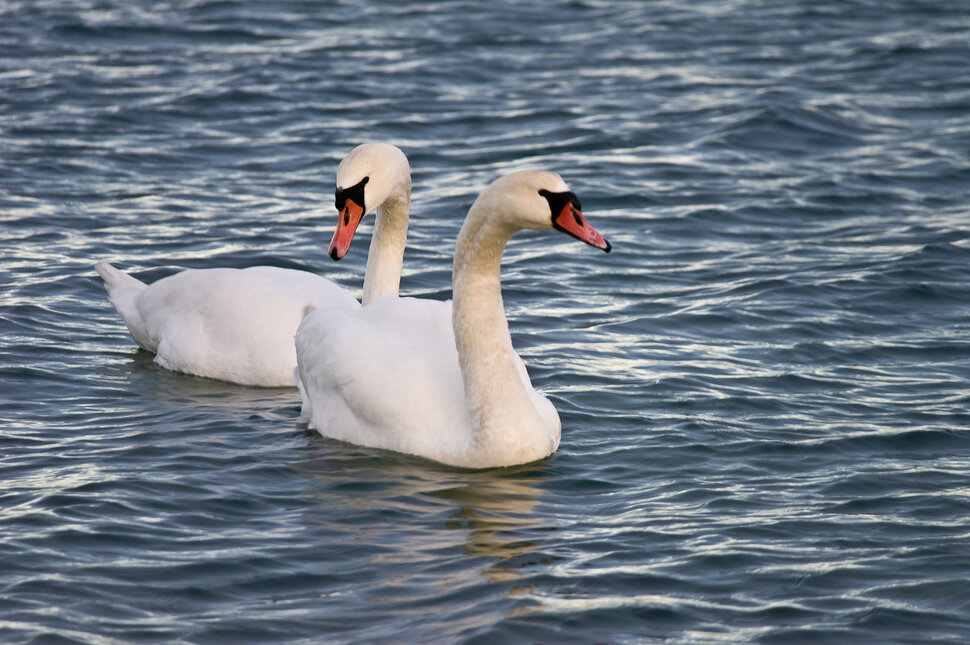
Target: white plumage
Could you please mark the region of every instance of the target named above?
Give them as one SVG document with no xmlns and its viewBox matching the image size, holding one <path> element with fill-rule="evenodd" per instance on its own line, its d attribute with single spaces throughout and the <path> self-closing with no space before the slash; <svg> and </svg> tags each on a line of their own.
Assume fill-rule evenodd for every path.
<svg viewBox="0 0 970 645">
<path fill-rule="evenodd" d="M 558 174 L 527 170 L 498 179 L 482 193 L 468 214 L 458 239 L 453 275 L 454 303 L 389 296 L 361 309 L 317 310 L 302 322 L 296 338 L 304 418 L 323 435 L 359 444 L 423 456 L 446 464 L 474 468 L 516 465 L 543 458 L 556 450 L 560 440 L 561 422 L 551 402 L 533 389 L 524 365 L 513 349 L 502 302 L 499 272 L 502 252 L 512 233 L 523 228 L 544 229 L 561 228 L 551 204 L 565 204 L 571 230 L 564 230 L 608 251 L 610 245 L 587 224 L 580 211 L 570 205 L 575 198 Z"/>
<path fill-rule="evenodd" d="M 112 302 L 124 320 L 136 344 L 156 355 L 156 363 L 167 369 L 241 384 L 264 386 L 294 386 L 293 374 L 297 359 L 292 337 L 305 315 L 315 309 L 357 309 L 361 306 L 354 297 L 332 282 L 308 272 L 266 266 L 243 269 L 221 268 L 183 271 L 148 285 L 104 262 L 94 265 L 104 281 Z"/>
<path fill-rule="evenodd" d="M 331 281 L 308 272 L 264 266 L 241 269 L 220 268 L 183 271 L 148 285 L 103 261 L 94 266 L 104 281 L 111 300 L 139 346 L 156 354 L 156 362 L 166 369 L 247 385 L 293 387 L 297 361 L 293 338 L 303 318 L 311 311 L 357 310 L 361 306 L 353 296 Z M 406 156 L 397 148 L 387 144 L 366 144 L 354 149 L 341 163 L 337 174 L 338 186 L 349 186 L 368 176 L 360 209 L 362 214 L 376 209 L 378 213 L 364 284 L 365 302 L 398 292 L 409 213 L 410 171 Z"/>
</svg>

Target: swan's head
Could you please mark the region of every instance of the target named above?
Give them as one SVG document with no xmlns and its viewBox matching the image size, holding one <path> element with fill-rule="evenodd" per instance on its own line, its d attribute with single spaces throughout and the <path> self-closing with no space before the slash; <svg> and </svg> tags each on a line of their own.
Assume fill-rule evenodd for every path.
<svg viewBox="0 0 970 645">
<path fill-rule="evenodd" d="M 393 198 L 409 198 L 411 186 L 410 167 L 405 155 L 398 147 L 384 143 L 367 143 L 357 147 L 348 154 L 338 166 L 336 180 L 335 205 L 339 213 L 339 221 L 330 245 L 329 253 L 332 259 L 339 260 L 347 253 L 357 228 L 362 218 Z"/>
<path fill-rule="evenodd" d="M 608 252 L 613 248 L 609 241 L 593 228 L 584 217 L 578 198 L 558 174 L 546 171 L 527 170 L 512 173 L 497 179 L 480 195 L 473 208 L 483 208 L 511 230 L 526 229 L 546 230 L 553 229 L 566 233 L 590 245 Z"/>
</svg>

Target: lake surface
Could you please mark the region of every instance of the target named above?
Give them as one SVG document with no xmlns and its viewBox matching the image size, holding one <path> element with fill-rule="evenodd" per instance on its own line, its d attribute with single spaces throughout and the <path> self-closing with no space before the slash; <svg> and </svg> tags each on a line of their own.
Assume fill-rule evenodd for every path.
<svg viewBox="0 0 970 645">
<path fill-rule="evenodd" d="M 967 643 L 970 630 L 970 3 L 887 0 L 482 3 L 7 0 L 0 7 L 0 636 L 4 643 L 858 643 Z M 345 261 L 329 261 L 335 165 L 364 141 L 389 141 L 406 150 L 413 168 L 414 196 L 402 294 L 450 298 L 451 255 L 462 218 L 478 192 L 501 173 L 534 166 L 559 171 L 579 196 L 589 221 L 615 244 L 609 256 L 555 233 L 520 233 L 505 252 L 504 293 L 514 344 L 564 421 L 562 446 L 550 459 L 518 468 L 472 472 L 322 438 L 300 424 L 296 390 L 247 388 L 163 371 L 130 340 L 91 265 L 106 259 L 150 282 L 184 268 L 269 264 L 318 272 L 359 293 L 372 219 Z"/>
</svg>

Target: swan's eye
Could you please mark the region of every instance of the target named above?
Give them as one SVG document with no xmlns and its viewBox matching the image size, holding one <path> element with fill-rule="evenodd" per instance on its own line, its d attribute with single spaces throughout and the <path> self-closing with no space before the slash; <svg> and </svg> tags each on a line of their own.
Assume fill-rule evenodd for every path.
<svg viewBox="0 0 970 645">
<path fill-rule="evenodd" d="M 348 199 L 352 201 L 364 210 L 364 187 L 369 181 L 369 177 L 365 176 L 362 180 L 353 186 L 347 188 L 337 187 L 335 194 L 335 206 L 338 211 L 343 211 L 346 205 Z"/>
<path fill-rule="evenodd" d="M 574 208 L 580 211 L 582 210 L 580 203 L 576 195 L 570 191 L 566 191 L 555 193 L 542 188 L 538 193 L 547 200 L 554 218 L 560 214 L 566 206 L 571 204 Z"/>
</svg>

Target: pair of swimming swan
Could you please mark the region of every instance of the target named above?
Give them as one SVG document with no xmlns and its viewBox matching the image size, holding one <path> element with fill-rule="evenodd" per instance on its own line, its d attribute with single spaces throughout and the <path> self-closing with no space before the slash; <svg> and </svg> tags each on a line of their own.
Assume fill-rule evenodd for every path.
<svg viewBox="0 0 970 645">
<path fill-rule="evenodd" d="M 336 200 L 340 218 L 330 246 L 331 258 L 340 259 L 348 250 L 359 221 L 368 212 L 378 210 L 368 259 L 361 304 L 333 282 L 306 272 L 270 267 L 187 270 L 148 285 L 103 262 L 96 265 L 113 302 L 139 346 L 155 353 L 158 364 L 169 369 L 251 385 L 292 386 L 297 365 L 303 401 L 303 417 L 323 435 L 362 445 L 414 454 L 454 466 L 482 468 L 518 465 L 546 457 L 559 447 L 561 424 L 554 406 L 533 388 L 524 365 L 512 347 L 501 294 L 499 261 L 510 236 L 520 229 L 558 229 L 607 252 L 611 245 L 584 220 L 578 200 L 558 174 L 541 171 L 521 171 L 501 177 L 485 189 L 471 207 L 459 234 L 454 261 L 452 302 L 397 297 L 408 222 L 411 181 L 408 160 L 398 148 L 387 144 L 366 144 L 353 150 L 338 166 Z"/>
</svg>

